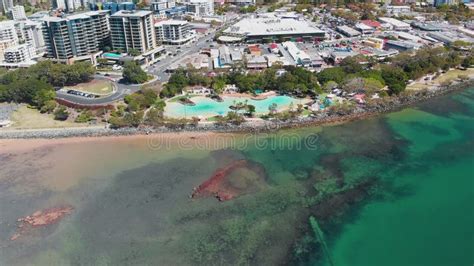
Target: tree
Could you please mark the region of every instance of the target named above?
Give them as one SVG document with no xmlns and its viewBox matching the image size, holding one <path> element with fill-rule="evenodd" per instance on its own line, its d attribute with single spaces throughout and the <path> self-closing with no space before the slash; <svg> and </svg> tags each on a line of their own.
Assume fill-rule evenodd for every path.
<svg viewBox="0 0 474 266">
<path fill-rule="evenodd" d="M 343 81 L 346 75 L 342 67 L 333 67 L 331 68 L 327 68 L 323 70 L 317 74 L 317 78 L 321 84 L 324 84 L 329 81 L 333 81 L 339 84 Z"/>
<path fill-rule="evenodd" d="M 161 111 L 165 111 L 164 110 L 166 106 L 166 102 L 165 101 L 161 99 L 157 99 L 154 104 L 153 107 Z"/>
<path fill-rule="evenodd" d="M 75 122 L 78 123 L 86 123 L 90 121 L 90 119 L 91 121 L 93 116 L 91 111 L 87 110 L 84 111 L 76 117 Z"/>
<path fill-rule="evenodd" d="M 146 124 L 154 127 L 158 127 L 164 125 L 163 110 L 160 109 L 155 107 L 156 108 L 152 108 L 147 112 L 146 116 L 145 121 Z"/>
<path fill-rule="evenodd" d="M 366 93 L 371 94 L 377 92 L 383 88 L 384 86 L 379 80 L 370 78 L 365 78 L 364 81 L 364 86 Z"/>
<path fill-rule="evenodd" d="M 67 107 L 61 106 L 59 107 L 58 107 L 54 113 L 54 119 L 56 120 L 65 121 L 69 117 L 69 113 L 66 108 Z"/>
<path fill-rule="evenodd" d="M 216 94 L 220 94 L 223 90 L 226 84 L 226 82 L 224 78 L 220 77 L 216 78 L 215 78 L 212 83 L 212 88 L 215 92 Z"/>
<path fill-rule="evenodd" d="M 464 58 L 461 64 L 462 67 L 467 68 L 471 67 L 474 63 L 474 57 L 472 56 L 466 56 L 468 57 Z"/>
<path fill-rule="evenodd" d="M 331 80 L 327 82 L 323 85 L 323 90 L 326 92 L 331 92 L 333 88 L 334 89 L 338 87 L 338 84 L 334 81 Z"/>
<path fill-rule="evenodd" d="M 57 106 L 57 104 L 55 100 L 48 100 L 50 101 L 46 101 L 42 107 L 40 108 L 40 112 L 43 113 L 50 113 L 54 111 L 54 110 Z"/>
<path fill-rule="evenodd" d="M 404 90 L 405 90 L 408 78 L 405 72 L 401 68 L 387 65 L 382 67 L 382 76 L 385 82 L 390 90 L 390 92 L 394 94 L 398 94 Z"/>
<path fill-rule="evenodd" d="M 341 62 L 340 65 L 346 74 L 347 73 L 358 73 L 362 71 L 363 69 L 360 63 L 361 58 L 354 56 L 344 58 Z"/>
<path fill-rule="evenodd" d="M 45 88 L 40 90 L 36 92 L 34 97 L 33 98 L 33 102 L 37 107 L 41 109 L 46 103 L 52 100 L 54 100 L 56 95 L 53 89 L 49 87 L 50 88 Z"/>
<path fill-rule="evenodd" d="M 129 55 L 135 57 L 135 56 L 139 56 L 141 53 L 139 50 L 135 49 L 129 49 L 128 52 Z"/>
<path fill-rule="evenodd" d="M 136 84 L 140 84 L 145 82 L 148 80 L 148 76 L 146 72 L 139 66 L 137 62 L 133 61 L 129 61 L 124 64 L 123 73 L 123 78 L 124 78 L 126 82 L 128 82 Z"/>
<path fill-rule="evenodd" d="M 247 104 L 246 107 L 248 116 L 253 117 L 254 113 L 255 113 L 256 109 L 254 105 Z"/>
<path fill-rule="evenodd" d="M 270 115 L 272 115 L 276 113 L 277 111 L 277 107 L 278 107 L 276 103 L 271 103 L 273 104 L 269 105 L 268 109 L 270 113 Z"/>
</svg>

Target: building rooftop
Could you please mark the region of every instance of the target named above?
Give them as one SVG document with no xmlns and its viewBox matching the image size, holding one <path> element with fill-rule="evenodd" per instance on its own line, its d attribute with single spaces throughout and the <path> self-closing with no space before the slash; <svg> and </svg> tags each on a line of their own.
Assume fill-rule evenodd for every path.
<svg viewBox="0 0 474 266">
<path fill-rule="evenodd" d="M 1 21 L 0 24 L 0 28 L 5 28 L 14 27 L 15 23 L 15 21 L 11 20 L 7 20 L 5 21 Z"/>
<path fill-rule="evenodd" d="M 385 17 L 379 17 L 378 19 L 383 22 L 386 23 L 388 23 L 396 27 L 405 27 L 409 28 L 410 26 L 409 24 L 399 20 L 393 18 Z"/>
<path fill-rule="evenodd" d="M 93 16 L 101 14 L 108 13 L 108 11 L 106 10 L 101 10 L 99 11 L 92 11 L 81 13 L 71 15 L 64 17 L 59 17 L 49 16 L 45 17 L 42 19 L 43 21 L 56 22 L 71 20 L 82 19 L 87 19 Z"/>
<path fill-rule="evenodd" d="M 361 23 L 374 28 L 378 28 L 381 27 L 381 23 L 377 22 L 378 21 L 368 20 L 361 20 Z"/>
<path fill-rule="evenodd" d="M 113 17 L 142 17 L 147 16 L 152 14 L 152 11 L 140 10 L 133 11 L 125 10 L 121 10 L 110 16 Z"/>
<path fill-rule="evenodd" d="M 362 23 L 358 23 L 354 26 L 357 28 L 363 30 L 372 30 L 375 28 L 373 27 L 372 27 L 366 24 Z"/>
<path fill-rule="evenodd" d="M 184 25 L 188 24 L 188 22 L 184 20 L 175 20 L 172 19 L 168 20 L 163 20 L 156 23 L 155 22 L 155 26 L 168 25 L 175 25 L 179 26 L 180 25 Z"/>
<path fill-rule="evenodd" d="M 345 25 L 341 26 L 338 26 L 337 29 L 338 30 L 343 33 L 353 36 L 356 36 L 361 34 L 360 32 L 352 28 Z"/>
<path fill-rule="evenodd" d="M 277 35 L 300 34 L 323 33 L 325 32 L 312 25 L 308 22 L 303 20 L 298 20 L 290 18 L 281 18 L 274 16 L 276 17 L 265 17 L 249 18 L 245 18 L 225 30 L 224 33 L 241 35 L 248 36 L 266 36 Z"/>
</svg>

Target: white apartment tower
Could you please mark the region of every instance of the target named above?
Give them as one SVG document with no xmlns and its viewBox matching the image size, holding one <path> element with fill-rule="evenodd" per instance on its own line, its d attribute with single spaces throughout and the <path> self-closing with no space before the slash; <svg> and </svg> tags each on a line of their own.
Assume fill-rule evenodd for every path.
<svg viewBox="0 0 474 266">
<path fill-rule="evenodd" d="M 18 36 L 15 28 L 15 24 L 14 21 L 3 21 L 5 22 L 0 22 L 0 61 L 3 61 L 4 57 L 4 53 L 7 48 L 17 45 L 19 42 Z"/>
<path fill-rule="evenodd" d="M 16 21 L 21 20 L 26 20 L 27 18 L 24 7 L 20 5 L 16 5 L 11 9 L 12 19 Z"/>
<path fill-rule="evenodd" d="M 109 44 L 109 36 L 108 11 L 92 11 L 70 16 L 64 18 L 52 17 L 45 18 L 43 22 L 43 29 L 44 39 L 46 46 L 46 56 L 51 59 L 60 62 L 70 64 L 76 61 L 81 61 L 88 60 L 95 64 L 97 58 L 105 46 Z"/>
<path fill-rule="evenodd" d="M 145 53 L 156 48 L 156 39 L 153 21 L 153 16 L 151 11 L 130 11 L 122 10 L 110 16 L 110 20 L 111 40 L 113 49 L 120 50 L 127 52 L 133 49 L 138 51 L 141 53 Z"/>
<path fill-rule="evenodd" d="M 13 0 L 0 0 L 0 2 L 2 10 L 3 13 L 6 14 L 12 9 L 14 5 Z"/>
</svg>

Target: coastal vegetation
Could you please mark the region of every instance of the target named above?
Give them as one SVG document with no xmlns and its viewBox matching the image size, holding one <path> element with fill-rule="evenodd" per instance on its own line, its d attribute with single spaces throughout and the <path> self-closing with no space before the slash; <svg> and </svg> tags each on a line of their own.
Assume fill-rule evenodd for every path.
<svg viewBox="0 0 474 266">
<path fill-rule="evenodd" d="M 111 112 L 111 116 L 108 121 L 112 128 L 131 127 L 136 127 L 143 123 L 154 126 L 160 126 L 163 122 L 163 111 L 166 104 L 163 100 L 159 99 L 157 92 L 150 88 L 146 88 L 134 93 L 126 96 L 124 100 L 126 105 L 120 105 Z"/>
<path fill-rule="evenodd" d="M 409 80 L 415 80 L 425 75 L 459 66 L 468 67 L 474 63 L 474 57 L 472 52 L 467 54 L 451 49 L 440 47 L 438 48 L 427 48 L 421 49 L 415 53 L 402 53 L 380 64 L 363 56 L 350 57 L 343 59 L 339 66 L 324 69 L 316 74 L 301 67 L 287 66 L 288 67 L 275 66 L 260 72 L 244 72 L 237 68 L 230 72 L 217 75 L 213 77 L 209 77 L 194 69 L 179 69 L 171 75 L 170 79 L 160 94 L 161 97 L 169 98 L 181 93 L 186 87 L 199 85 L 213 88 L 217 94 L 228 84 L 234 84 L 241 93 L 255 93 L 260 90 L 273 90 L 283 94 L 288 94 L 305 96 L 310 95 L 317 95 L 336 87 L 340 87 L 347 92 L 365 92 L 369 94 L 380 92 L 383 87 L 387 86 L 389 95 L 398 94 L 405 90 Z"/>
<path fill-rule="evenodd" d="M 321 92 L 316 76 L 312 72 L 300 67 L 289 66 L 283 68 L 283 71 L 277 72 L 281 69 L 278 67 L 269 68 L 261 72 L 253 72 L 245 74 L 243 71 L 238 70 L 231 72 L 222 74 L 212 78 L 206 76 L 194 70 L 190 70 L 180 69 L 171 75 L 170 79 L 161 93 L 161 97 L 171 97 L 182 92 L 185 87 L 198 85 L 205 86 L 211 86 L 220 92 L 226 84 L 234 84 L 239 88 L 239 92 L 245 92 L 254 93 L 258 90 L 276 90 L 283 94 L 294 94 L 298 93 L 305 94 L 316 94 Z"/>
<path fill-rule="evenodd" d="M 0 102 L 5 102 L 26 103 L 36 107 L 43 112 L 50 112 L 55 109 L 55 104 L 54 100 L 55 96 L 54 87 L 72 86 L 84 82 L 91 81 L 94 70 L 91 64 L 84 62 L 77 62 L 71 65 L 66 65 L 56 64 L 47 60 L 39 63 L 26 69 L 23 68 L 7 72 L 0 77 Z"/>
</svg>

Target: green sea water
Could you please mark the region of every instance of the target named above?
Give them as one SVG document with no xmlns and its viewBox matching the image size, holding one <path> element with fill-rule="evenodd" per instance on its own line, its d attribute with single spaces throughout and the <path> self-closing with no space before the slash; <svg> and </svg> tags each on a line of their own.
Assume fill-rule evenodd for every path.
<svg viewBox="0 0 474 266">
<path fill-rule="evenodd" d="M 257 135 L 214 136 L 203 143 L 193 139 L 185 139 L 167 146 L 160 137 L 58 144 L 23 150 L 0 153 L 0 265 L 328 265 L 415 265 L 473 265 L 474 258 L 474 88 L 441 97 L 398 112 L 370 119 L 334 126 L 287 130 Z M 242 160 L 246 163 L 225 177 L 224 186 L 237 196 L 229 201 L 219 202 L 213 197 L 188 198 L 192 191 L 217 171 Z M 41 210 L 65 205 L 74 207 L 73 213 L 57 223 L 46 227 L 19 230 L 17 219 Z M 22 234 L 16 241 L 8 239 L 18 231 Z"/>
<path fill-rule="evenodd" d="M 469 265 L 474 263 L 474 187 L 474 169 L 473 144 L 474 138 L 473 107 L 474 101 L 472 89 L 461 94 L 424 104 L 416 109 L 409 109 L 386 116 L 387 122 L 396 136 L 409 142 L 406 156 L 395 171 L 388 170 L 379 177 L 392 183 L 394 187 L 403 188 L 408 191 L 407 195 L 386 200 L 377 201 L 366 204 L 356 213 L 331 242 L 331 253 L 334 265 Z"/>
</svg>

